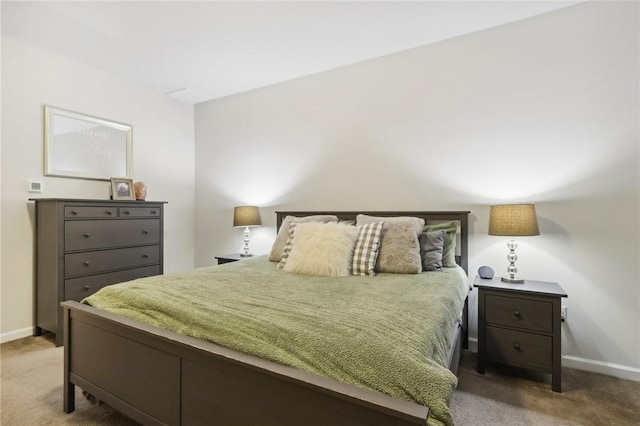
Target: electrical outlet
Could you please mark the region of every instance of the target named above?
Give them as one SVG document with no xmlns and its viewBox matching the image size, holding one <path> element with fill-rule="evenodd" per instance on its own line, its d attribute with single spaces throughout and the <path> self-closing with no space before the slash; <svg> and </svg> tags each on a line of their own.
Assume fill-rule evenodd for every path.
<svg viewBox="0 0 640 426">
<path fill-rule="evenodd" d="M 561 321 L 566 322 L 567 320 L 567 307 L 565 306 L 561 306 Z"/>
</svg>

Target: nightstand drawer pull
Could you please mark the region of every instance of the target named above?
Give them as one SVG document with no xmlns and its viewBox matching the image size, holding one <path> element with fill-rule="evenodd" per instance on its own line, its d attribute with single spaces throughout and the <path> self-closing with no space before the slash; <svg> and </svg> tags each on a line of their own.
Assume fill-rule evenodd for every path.
<svg viewBox="0 0 640 426">
<path fill-rule="evenodd" d="M 92 235 L 89 233 L 85 233 L 84 236 L 86 238 L 88 238 Z"/>
<path fill-rule="evenodd" d="M 149 230 L 146 229 L 141 232 L 144 234 L 149 234 Z"/>
<path fill-rule="evenodd" d="M 517 310 L 514 311 L 514 316 L 519 318 L 521 317 L 521 313 Z"/>
<path fill-rule="evenodd" d="M 520 346 L 517 342 L 516 344 L 515 342 L 514 347 L 516 350 L 520 350 Z"/>
<path fill-rule="evenodd" d="M 149 255 L 147 254 L 143 254 L 142 257 L 146 259 L 147 258 L 149 258 Z"/>
<path fill-rule="evenodd" d="M 86 266 L 89 266 L 90 264 L 90 260 L 89 262 L 88 260 L 84 262 L 85 267 Z"/>
<path fill-rule="evenodd" d="M 86 285 L 85 284 L 84 289 L 88 291 L 90 289 L 90 285 Z"/>
</svg>

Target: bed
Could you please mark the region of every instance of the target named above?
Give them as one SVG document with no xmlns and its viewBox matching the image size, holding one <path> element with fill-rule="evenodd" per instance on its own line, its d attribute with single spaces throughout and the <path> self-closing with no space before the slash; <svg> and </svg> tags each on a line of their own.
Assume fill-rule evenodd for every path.
<svg viewBox="0 0 640 426">
<path fill-rule="evenodd" d="M 382 425 L 445 424 L 451 421 L 430 414 L 428 406 L 411 401 L 392 391 L 384 393 L 376 390 L 376 385 L 364 386 L 348 378 L 337 379 L 295 362 L 277 362 L 252 354 L 251 348 L 242 346 L 237 350 L 226 342 L 224 346 L 178 332 L 180 326 L 151 321 L 143 320 L 125 310 L 96 308 L 85 303 L 64 301 L 64 412 L 74 411 L 75 385 L 143 424 L 297 425 L 301 424 Z M 220 275 L 219 281 L 229 281 L 228 275 L 232 269 L 262 277 L 266 287 L 281 284 L 270 275 L 275 274 L 285 277 L 286 272 L 278 271 L 264 259 L 256 259 L 159 278 L 167 283 L 184 283 L 195 275 Z M 381 217 L 409 216 L 423 219 L 427 224 L 455 220 L 460 226 L 456 234 L 458 251 L 455 260 L 464 277 L 467 270 L 467 254 L 468 212 L 366 212 L 370 216 Z M 461 349 L 467 347 L 467 304 L 465 299 L 459 311 L 457 326 L 447 331 L 449 344 L 442 363 L 456 373 Z M 335 216 L 341 221 L 355 221 L 357 212 L 277 212 L 277 225 L 279 229 L 287 216 L 304 217 L 321 214 Z M 354 287 L 370 288 L 375 279 L 353 277 Z M 140 286 L 142 294 L 148 282 L 144 279 L 122 287 Z M 327 288 L 330 282 L 320 277 L 321 285 Z M 336 319 L 336 328 L 344 320 Z M 114 286 L 115 294 L 120 287 Z M 393 279 L 400 280 L 396 273 Z"/>
</svg>

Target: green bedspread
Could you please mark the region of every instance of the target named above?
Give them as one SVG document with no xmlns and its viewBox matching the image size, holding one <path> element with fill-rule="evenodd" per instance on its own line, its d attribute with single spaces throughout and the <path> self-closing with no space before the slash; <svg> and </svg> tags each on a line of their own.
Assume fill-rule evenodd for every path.
<svg viewBox="0 0 640 426">
<path fill-rule="evenodd" d="M 448 409 L 449 400 L 458 379 L 445 366 L 451 331 L 458 320 L 468 289 L 467 278 L 461 268 L 447 268 L 440 272 L 428 272 L 415 275 L 385 274 L 369 277 L 328 278 L 293 274 L 283 271 L 263 256 L 243 261 L 181 273 L 145 278 L 106 287 L 83 301 L 89 305 L 152 325 L 215 343 L 229 348 L 427 406 L 430 410 L 428 423 L 432 425 L 453 424 Z"/>
</svg>

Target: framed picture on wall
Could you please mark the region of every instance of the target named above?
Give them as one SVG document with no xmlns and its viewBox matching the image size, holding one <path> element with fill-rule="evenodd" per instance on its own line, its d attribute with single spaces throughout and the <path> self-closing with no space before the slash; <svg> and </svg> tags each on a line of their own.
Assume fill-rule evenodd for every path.
<svg viewBox="0 0 640 426">
<path fill-rule="evenodd" d="M 134 186 L 132 179 L 124 178 L 111 178 L 111 191 L 113 200 L 135 200 Z"/>
<path fill-rule="evenodd" d="M 132 125 L 125 124 L 59 108 L 44 105 L 44 146 L 44 175 L 49 176 L 57 176 L 108 181 L 111 176 L 122 176 L 132 178 Z"/>
</svg>

